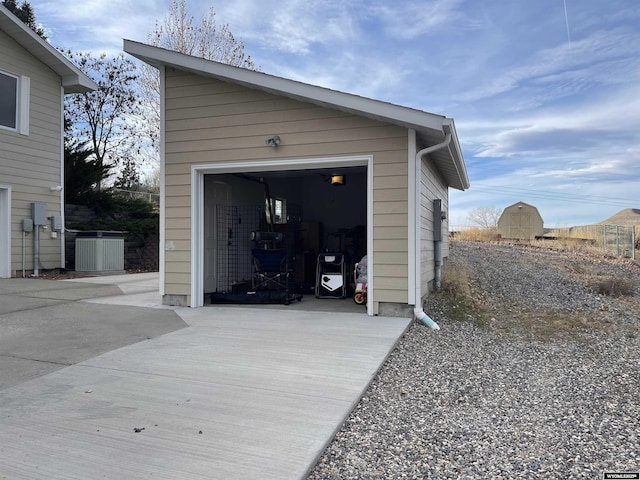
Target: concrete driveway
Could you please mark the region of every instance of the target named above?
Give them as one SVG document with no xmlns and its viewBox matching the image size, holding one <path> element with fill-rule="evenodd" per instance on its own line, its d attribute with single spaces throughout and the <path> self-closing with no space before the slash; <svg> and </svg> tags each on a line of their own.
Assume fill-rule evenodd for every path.
<svg viewBox="0 0 640 480">
<path fill-rule="evenodd" d="M 303 479 L 347 417 L 410 322 L 407 318 L 370 317 L 361 314 L 223 307 L 165 309 L 159 306 L 157 293 L 140 291 L 140 284 L 119 285 L 104 279 L 87 282 L 59 282 L 72 285 L 37 289 L 27 280 L 1 281 L 2 300 L 10 298 L 5 313 L 0 314 L 0 324 L 15 340 L 0 343 L 0 357 L 15 362 L 45 363 L 52 373 L 31 370 L 31 380 L 18 379 L 0 391 L 0 478 L 22 479 L 121 478 L 208 479 Z M 21 357 L 19 343 L 30 341 L 28 331 L 40 340 L 29 347 L 30 354 Z M 88 337 L 96 340 L 93 347 L 74 348 Z M 66 335 L 55 333 L 55 325 L 66 322 Z M 24 327 L 30 322 L 41 325 L 47 333 Z M 137 296 L 137 302 L 146 305 L 156 303 L 155 308 L 129 306 Z M 101 327 L 105 329 L 105 343 L 99 341 Z M 59 344 L 54 353 L 47 353 L 48 346 Z M 20 308 L 20 301 L 32 305 L 32 309 Z M 48 334 L 55 335 L 56 342 L 47 343 Z M 112 332 L 126 329 L 127 335 Z"/>
<path fill-rule="evenodd" d="M 172 310 L 153 308 L 140 308 L 140 296 L 158 296 L 158 274 L 138 274 L 80 279 L 76 281 L 59 281 L 28 278 L 0 279 L 0 390 L 25 381 L 83 361 L 112 350 L 158 336 L 185 327 L 186 323 Z M 115 297 L 130 300 L 130 306 L 84 302 L 85 300 Z"/>
</svg>

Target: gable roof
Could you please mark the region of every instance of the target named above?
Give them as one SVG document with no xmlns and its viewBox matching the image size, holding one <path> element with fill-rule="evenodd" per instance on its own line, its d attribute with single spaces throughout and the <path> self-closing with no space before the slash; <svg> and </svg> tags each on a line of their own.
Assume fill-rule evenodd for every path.
<svg viewBox="0 0 640 480">
<path fill-rule="evenodd" d="M 300 101 L 357 115 L 415 130 L 418 138 L 424 147 L 434 145 L 443 141 L 446 133 L 451 133 L 451 141 L 447 147 L 430 154 L 430 157 L 451 187 L 463 190 L 469 187 L 469 181 L 453 119 L 431 113 L 321 87 L 188 55 L 124 39 L 124 51 L 149 64 L 156 67 L 166 66 L 198 75 L 208 77 Z"/>
<path fill-rule="evenodd" d="M 27 26 L 4 6 L 0 5 L 0 29 L 11 37 L 27 51 L 60 76 L 65 93 L 82 93 L 95 90 L 99 87 L 69 60 Z"/>
</svg>

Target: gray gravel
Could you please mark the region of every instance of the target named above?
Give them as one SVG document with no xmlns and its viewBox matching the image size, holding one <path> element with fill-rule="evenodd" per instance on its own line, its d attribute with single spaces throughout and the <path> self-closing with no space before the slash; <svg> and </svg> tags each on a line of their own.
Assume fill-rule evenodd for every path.
<svg viewBox="0 0 640 480">
<path fill-rule="evenodd" d="M 450 478 L 471 479 L 602 478 L 604 471 L 640 471 L 640 322 L 638 311 L 640 268 L 629 261 L 616 261 L 597 256 L 563 253 L 512 245 L 452 242 L 448 269 L 463 265 L 469 270 L 471 290 L 484 312 L 462 321 L 448 319 L 448 303 L 437 295 L 430 298 L 425 309 L 443 328 L 436 332 L 414 322 L 311 473 L 308 479 L 397 479 Z M 612 276 L 625 279 L 635 289 L 630 296 L 616 298 L 593 293 L 593 283 Z"/>
</svg>

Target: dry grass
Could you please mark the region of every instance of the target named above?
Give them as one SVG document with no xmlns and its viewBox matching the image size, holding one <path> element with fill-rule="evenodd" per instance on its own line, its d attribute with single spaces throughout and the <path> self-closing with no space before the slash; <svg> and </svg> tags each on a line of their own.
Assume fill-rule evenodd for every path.
<svg viewBox="0 0 640 480">
<path fill-rule="evenodd" d="M 468 241 L 491 242 L 500 240 L 500 235 L 496 229 L 469 228 L 455 233 L 456 240 Z"/>
<path fill-rule="evenodd" d="M 452 298 L 469 299 L 471 295 L 470 284 L 470 272 L 466 267 L 455 265 L 447 265 L 443 270 L 441 281 L 441 292 Z"/>
<path fill-rule="evenodd" d="M 441 296 L 447 306 L 447 316 L 451 319 L 461 321 L 471 320 L 475 323 L 481 326 L 485 325 L 484 303 L 481 294 L 473 289 L 470 270 L 463 266 L 449 264 L 443 271 L 441 282 L 441 287 L 437 294 Z"/>
<path fill-rule="evenodd" d="M 611 321 L 601 318 L 596 311 L 536 310 L 522 304 L 508 306 L 489 301 L 490 293 L 483 290 L 482 285 L 476 285 L 473 272 L 467 266 L 449 263 L 443 270 L 441 288 L 437 293 L 441 299 L 449 319 L 460 321 L 471 321 L 479 327 L 488 329 L 500 335 L 528 339 L 534 341 L 546 341 L 567 336 L 579 339 L 581 333 L 596 332 L 607 334 L 616 329 L 628 329 L 628 334 L 635 337 L 640 332 L 636 327 L 614 325 Z M 632 281 L 621 275 L 613 276 L 596 263 L 580 263 L 568 262 L 563 254 L 556 266 L 572 273 L 595 294 L 618 297 L 629 304 L 635 302 L 635 286 Z M 609 308 L 603 305 L 603 311 Z M 579 256 L 584 259 L 589 256 Z"/>
<path fill-rule="evenodd" d="M 596 320 L 592 314 L 588 315 L 584 312 L 552 311 L 542 311 L 536 312 L 523 310 L 518 312 L 492 312 L 497 315 L 491 317 L 487 324 L 489 329 L 503 336 L 523 338 L 539 341 L 547 341 L 568 335 L 574 336 L 580 332 L 595 331 L 605 332 L 613 327 L 610 321 L 600 319 Z"/>
<path fill-rule="evenodd" d="M 451 320 L 464 321 L 471 321 L 481 328 L 486 328 L 502 336 L 511 336 L 533 340 L 546 341 L 566 334 L 589 330 L 594 328 L 602 329 L 608 325 L 602 324 L 593 325 L 584 313 L 560 311 L 533 311 L 524 307 L 513 306 L 508 308 L 500 306 L 492 306 L 484 300 L 485 293 L 473 289 L 472 274 L 465 266 L 449 265 L 444 270 L 439 294 L 447 306 L 447 315 Z"/>
<path fill-rule="evenodd" d="M 575 275 L 580 283 L 588 287 L 595 294 L 619 298 L 620 297 L 634 297 L 636 290 L 636 286 L 634 282 L 628 278 L 621 275 L 613 275 L 604 271 L 596 264 L 571 264 L 563 267 L 568 271 Z"/>
<path fill-rule="evenodd" d="M 592 282 L 591 289 L 597 294 L 615 297 L 629 297 L 634 295 L 635 291 L 635 286 L 631 281 L 625 278 L 610 276 L 598 279 Z"/>
<path fill-rule="evenodd" d="M 551 250 L 565 252 L 573 253 L 602 254 L 602 249 L 597 248 L 592 242 L 579 238 L 560 238 L 553 240 L 533 240 L 530 242 L 531 246 L 539 248 L 547 248 Z"/>
</svg>

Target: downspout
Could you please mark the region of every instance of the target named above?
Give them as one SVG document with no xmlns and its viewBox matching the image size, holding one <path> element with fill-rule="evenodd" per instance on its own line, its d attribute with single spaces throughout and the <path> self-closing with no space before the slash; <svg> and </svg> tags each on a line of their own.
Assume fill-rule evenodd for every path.
<svg viewBox="0 0 640 480">
<path fill-rule="evenodd" d="M 421 282 L 420 256 L 421 240 L 420 215 L 421 183 L 421 173 L 422 157 L 435 151 L 439 150 L 448 146 L 451 140 L 451 132 L 446 132 L 444 141 L 438 144 L 423 149 L 417 152 L 415 158 L 415 172 L 414 172 L 416 199 L 417 203 L 414 224 L 415 222 L 415 236 L 416 260 L 418 263 L 415 270 L 415 303 L 414 312 L 415 318 L 425 325 L 434 330 L 440 330 L 439 325 L 426 314 L 422 307 Z M 434 253 L 436 266 L 436 276 L 438 276 L 442 260 L 436 257 L 441 256 L 441 249 L 440 242 L 436 241 L 434 245 L 435 249 Z M 436 278 L 436 285 L 439 285 L 439 278 Z"/>
</svg>

